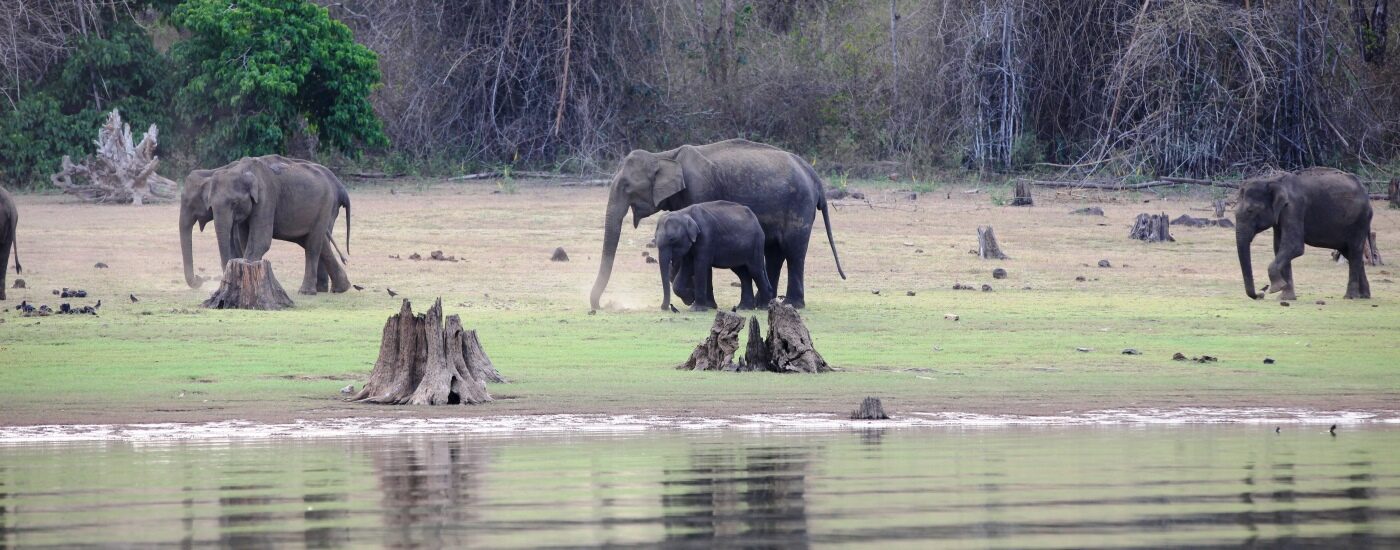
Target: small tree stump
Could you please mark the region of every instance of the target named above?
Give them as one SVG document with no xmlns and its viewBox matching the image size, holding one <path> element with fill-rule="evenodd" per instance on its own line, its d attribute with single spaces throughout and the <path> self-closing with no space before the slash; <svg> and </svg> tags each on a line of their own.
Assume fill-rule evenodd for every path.
<svg viewBox="0 0 1400 550">
<path fill-rule="evenodd" d="M 789 305 L 775 302 L 770 305 L 768 313 L 769 331 L 766 344 L 771 371 L 780 372 L 820 373 L 832 371 L 831 367 L 815 349 L 808 330 L 795 309 Z"/>
<path fill-rule="evenodd" d="M 758 317 L 750 317 L 748 336 L 745 355 L 740 361 L 738 371 L 767 371 L 772 370 L 767 344 L 762 337 Z"/>
<path fill-rule="evenodd" d="M 1143 213 L 1137 216 L 1130 234 L 1130 238 L 1151 242 L 1175 242 L 1169 231 L 1170 221 L 1165 213 L 1155 215 Z"/>
<path fill-rule="evenodd" d="M 570 261 L 569 257 L 566 252 L 562 247 L 557 247 L 553 253 L 550 261 L 559 262 L 566 262 Z"/>
<path fill-rule="evenodd" d="M 159 130 L 153 123 L 139 142 L 134 144 L 130 127 L 122 121 L 119 110 L 113 109 L 98 132 L 96 152 L 75 165 L 67 154 L 62 157 L 60 171 L 50 176 L 51 182 L 60 189 L 90 202 L 107 203 L 128 203 L 140 205 L 148 201 L 163 201 L 173 199 L 178 187 L 177 183 L 154 173 L 160 162 L 156 152 Z M 86 183 L 74 183 L 74 177 L 87 179 Z"/>
<path fill-rule="evenodd" d="M 1216 199 L 1212 204 L 1214 211 L 1214 218 L 1220 218 L 1224 217 L 1226 208 L 1226 201 L 1223 199 Z"/>
<path fill-rule="evenodd" d="M 404 299 L 399 313 L 388 318 L 383 330 L 379 356 L 364 387 L 347 401 L 388 404 L 436 405 L 447 404 L 478 404 L 493 401 L 484 384 L 493 376 L 499 380 L 499 375 L 481 348 L 474 331 L 464 330 L 457 315 L 448 316 L 444 323 L 440 299 L 424 314 L 414 315 L 409 301 Z"/>
<path fill-rule="evenodd" d="M 880 398 L 870 397 L 866 397 L 862 402 L 859 408 L 851 414 L 851 418 L 857 420 L 886 420 L 890 418 L 883 409 Z"/>
<path fill-rule="evenodd" d="M 1387 198 L 1389 202 L 1390 208 L 1400 208 L 1400 177 L 1392 179 L 1389 184 Z"/>
<path fill-rule="evenodd" d="M 1022 181 L 1016 183 L 1014 191 L 1014 197 L 1011 206 L 1033 206 L 1033 198 L 1031 192 L 1031 187 L 1028 182 Z"/>
<path fill-rule="evenodd" d="M 206 308 L 225 309 L 279 310 L 295 305 L 291 299 L 274 276 L 270 261 L 264 259 L 252 263 L 239 257 L 228 262 L 219 288 L 201 305 Z"/>
<path fill-rule="evenodd" d="M 697 346 L 687 361 L 676 368 L 680 370 L 718 371 L 734 370 L 732 359 L 738 347 L 738 335 L 744 324 L 743 317 L 731 312 L 721 310 L 716 313 L 714 322 L 706 339 Z"/>
<path fill-rule="evenodd" d="M 1000 249 L 991 226 L 979 226 L 977 230 L 978 236 L 978 256 L 983 259 L 1009 259 Z"/>
</svg>

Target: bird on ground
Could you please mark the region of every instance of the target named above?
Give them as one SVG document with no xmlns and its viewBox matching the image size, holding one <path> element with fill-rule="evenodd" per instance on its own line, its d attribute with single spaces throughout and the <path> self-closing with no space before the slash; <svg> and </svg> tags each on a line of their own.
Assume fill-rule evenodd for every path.
<svg viewBox="0 0 1400 550">
<path fill-rule="evenodd" d="M 1334 424 L 1329 428 L 1329 431 L 1330 435 L 1334 436 L 1335 438 L 1337 426 L 1338 425 Z"/>
<path fill-rule="evenodd" d="M 140 300 L 133 294 L 129 294 L 129 298 L 132 303 L 136 303 Z"/>
<path fill-rule="evenodd" d="M 356 290 L 358 291 L 362 291 L 364 288 L 363 286 L 357 285 L 353 285 L 352 283 L 352 287 Z"/>
<path fill-rule="evenodd" d="M 386 291 L 390 297 L 394 297 L 398 295 L 398 293 L 392 289 L 386 287 Z"/>
</svg>

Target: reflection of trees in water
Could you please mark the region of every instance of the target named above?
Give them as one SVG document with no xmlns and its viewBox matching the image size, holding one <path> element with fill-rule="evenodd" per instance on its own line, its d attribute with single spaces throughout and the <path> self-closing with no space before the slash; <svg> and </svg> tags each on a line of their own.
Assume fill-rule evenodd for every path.
<svg viewBox="0 0 1400 550">
<path fill-rule="evenodd" d="M 9 496 L 7 489 L 6 491 L 5 475 L 7 471 L 4 467 L 0 467 L 0 549 L 8 548 L 10 544 L 10 537 L 6 526 L 8 521 L 7 514 L 6 502 Z"/>
<path fill-rule="evenodd" d="M 383 497 L 384 545 L 392 547 L 460 547 L 470 543 L 470 533 L 465 526 L 477 516 L 476 506 L 481 497 L 481 475 L 493 458 L 494 451 L 481 445 L 481 440 L 431 438 L 415 438 L 405 441 L 396 441 L 390 446 L 371 449 L 373 464 Z"/>
<path fill-rule="evenodd" d="M 244 496 L 222 496 L 218 498 L 219 511 L 220 545 L 242 548 L 271 548 L 278 542 L 271 531 L 256 529 L 277 519 L 271 510 L 271 505 L 277 500 L 270 494 L 277 489 L 270 485 L 223 485 L 218 488 L 219 493 L 228 492 L 259 491 L 263 494 Z"/>
<path fill-rule="evenodd" d="M 698 448 L 691 454 L 689 468 L 665 470 L 662 500 L 667 543 L 716 543 L 749 547 L 799 547 L 807 545 L 806 472 L 810 460 L 807 451 L 776 447 L 750 447 L 715 449 Z"/>
<path fill-rule="evenodd" d="M 1243 541 L 1244 546 L 1253 547 L 1261 544 L 1315 547 L 1365 547 L 1390 545 L 1400 541 L 1375 539 L 1369 529 L 1317 537 L 1299 535 L 1298 527 L 1320 524 L 1350 523 L 1356 525 L 1372 525 L 1386 520 L 1386 515 L 1394 517 L 1396 510 L 1377 510 L 1372 502 L 1377 494 L 1372 461 L 1357 461 L 1339 465 L 1309 465 L 1304 478 L 1334 480 L 1338 485 L 1334 488 L 1311 490 L 1296 490 L 1299 466 L 1288 462 L 1270 464 L 1267 472 L 1259 472 L 1254 462 L 1244 465 L 1245 476 L 1241 481 L 1247 489 L 1239 494 L 1239 502 L 1248 508 L 1242 511 L 1221 513 L 1212 518 L 1201 518 L 1193 524 L 1234 523 L 1243 526 L 1250 533 Z M 1339 508 L 1319 508 L 1316 503 L 1340 499 L 1358 501 L 1356 505 Z M 1280 535 L 1264 538 L 1259 533 L 1261 526 L 1290 528 Z M 1353 472 L 1345 475 L 1335 475 L 1333 468 Z M 1315 468 L 1326 468 L 1318 473 Z"/>
</svg>

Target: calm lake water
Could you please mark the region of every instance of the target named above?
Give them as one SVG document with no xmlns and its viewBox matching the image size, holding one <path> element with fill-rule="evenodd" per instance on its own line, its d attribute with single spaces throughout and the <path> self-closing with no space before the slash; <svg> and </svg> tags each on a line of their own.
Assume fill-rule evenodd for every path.
<svg viewBox="0 0 1400 550">
<path fill-rule="evenodd" d="M 0 547 L 83 544 L 391 547 L 652 546 L 802 547 L 807 546 L 986 547 L 1125 547 L 1279 545 L 1351 548 L 1400 546 L 1400 428 L 1348 426 L 1331 438 L 1324 427 L 1289 425 L 1276 434 L 1272 426 L 915 429 L 810 433 L 664 432 L 622 436 L 532 436 L 519 438 L 439 435 L 335 439 L 0 445 Z"/>
</svg>

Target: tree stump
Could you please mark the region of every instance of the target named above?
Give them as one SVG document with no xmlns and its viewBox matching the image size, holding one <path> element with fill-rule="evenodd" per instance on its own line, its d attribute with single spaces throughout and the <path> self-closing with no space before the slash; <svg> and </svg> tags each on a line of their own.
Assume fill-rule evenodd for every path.
<svg viewBox="0 0 1400 550">
<path fill-rule="evenodd" d="M 680 370 L 717 371 L 734 370 L 732 359 L 738 347 L 738 335 L 744 324 L 743 316 L 721 310 L 716 313 L 714 322 L 707 337 L 692 353 L 688 360 L 676 368 Z"/>
<path fill-rule="evenodd" d="M 1033 198 L 1031 192 L 1031 187 L 1028 182 L 1022 181 L 1016 183 L 1014 191 L 1014 197 L 1011 206 L 1033 206 Z"/>
<path fill-rule="evenodd" d="M 772 370 L 767 344 L 762 337 L 758 317 L 750 317 L 748 339 L 744 357 L 741 359 L 737 371 L 767 371 Z"/>
<path fill-rule="evenodd" d="M 851 414 L 851 419 L 862 420 L 886 420 L 890 418 L 883 409 L 880 398 L 870 397 L 866 397 L 862 402 L 859 408 Z"/>
<path fill-rule="evenodd" d="M 148 201 L 163 201 L 174 199 L 178 184 L 154 172 L 160 161 L 155 154 L 158 138 L 158 128 L 152 123 L 140 142 L 134 145 L 129 125 L 123 122 L 117 109 L 113 109 L 98 132 L 97 151 L 78 164 L 74 164 L 69 156 L 62 157 L 61 171 L 50 176 L 52 183 L 66 193 L 72 194 L 90 202 L 107 203 L 128 203 L 140 205 Z M 73 183 L 74 176 L 86 179 L 87 183 Z"/>
<path fill-rule="evenodd" d="M 1214 218 L 1221 218 L 1225 216 L 1226 202 L 1224 199 L 1216 199 L 1212 204 L 1214 211 Z"/>
<path fill-rule="evenodd" d="M 983 259 L 1009 259 L 1000 249 L 991 226 L 979 226 L 977 230 L 978 236 L 978 256 Z"/>
<path fill-rule="evenodd" d="M 778 372 L 790 372 L 811 373 L 828 372 L 832 369 L 820 354 L 815 350 L 808 330 L 795 309 L 789 305 L 775 302 L 770 305 L 768 313 L 769 333 L 765 341 L 771 370 Z"/>
<path fill-rule="evenodd" d="M 1155 215 L 1143 213 L 1137 216 L 1130 234 L 1130 238 L 1151 242 L 1175 242 L 1169 231 L 1170 221 L 1165 213 Z"/>
<path fill-rule="evenodd" d="M 501 379 L 481 348 L 474 331 L 464 330 L 457 315 L 448 316 L 444 323 L 440 297 L 425 314 L 414 315 L 410 301 L 404 299 L 399 313 L 388 318 L 383 330 L 379 356 L 364 387 L 347 401 L 386 404 L 437 405 L 446 404 L 478 404 L 493 401 L 485 385 L 490 378 Z"/>
<path fill-rule="evenodd" d="M 1384 264 L 1376 243 L 1376 232 L 1371 232 L 1368 239 L 1367 245 L 1363 250 L 1363 262 L 1369 266 L 1380 266 Z M 1335 262 L 1346 264 L 1346 259 L 1342 258 L 1340 251 L 1333 251 L 1330 255 Z"/>
<path fill-rule="evenodd" d="M 206 308 L 225 309 L 279 310 L 295 305 L 291 299 L 274 276 L 270 261 L 264 259 L 252 263 L 239 257 L 229 261 L 225 269 L 220 287 L 201 305 Z"/>
</svg>

